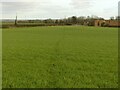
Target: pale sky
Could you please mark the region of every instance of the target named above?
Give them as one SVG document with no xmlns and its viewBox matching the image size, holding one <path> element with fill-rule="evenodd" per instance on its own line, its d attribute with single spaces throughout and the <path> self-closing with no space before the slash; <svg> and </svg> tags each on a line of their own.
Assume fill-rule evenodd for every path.
<svg viewBox="0 0 120 90">
<path fill-rule="evenodd" d="M 8 18 L 12 18 L 14 19 L 17 12 L 18 18 L 19 19 L 27 19 L 32 18 L 41 19 L 52 18 L 54 19 L 59 18 L 63 18 L 73 16 L 89 16 L 94 15 L 108 19 L 112 16 L 117 16 L 118 14 L 118 4 L 119 0 L 1 0 L 0 8 L 2 8 L 2 17 L 7 19 Z"/>
</svg>

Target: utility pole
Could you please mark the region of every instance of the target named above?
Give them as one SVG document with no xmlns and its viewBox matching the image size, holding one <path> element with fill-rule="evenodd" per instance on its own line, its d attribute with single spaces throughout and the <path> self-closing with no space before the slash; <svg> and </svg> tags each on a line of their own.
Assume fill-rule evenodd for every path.
<svg viewBox="0 0 120 90">
<path fill-rule="evenodd" d="M 17 15 L 16 13 L 15 25 L 16 27 L 17 23 Z"/>
</svg>

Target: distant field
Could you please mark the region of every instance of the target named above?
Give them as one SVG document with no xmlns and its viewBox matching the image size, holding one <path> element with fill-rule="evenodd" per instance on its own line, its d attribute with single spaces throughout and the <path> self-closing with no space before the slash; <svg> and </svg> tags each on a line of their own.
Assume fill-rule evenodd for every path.
<svg viewBox="0 0 120 90">
<path fill-rule="evenodd" d="M 3 88 L 41 88 L 77 88 L 114 88 L 118 87 L 118 38 L 118 32 L 117 28 L 105 28 L 77 26 L 57 26 L 53 27 L 45 27 L 15 28 L 3 29 Z"/>
<path fill-rule="evenodd" d="M 46 26 L 46 24 L 44 23 L 18 23 L 16 27 L 14 23 L 15 22 L 6 22 L 2 23 L 2 28 L 6 28 L 17 27 L 27 27 L 40 26 Z M 49 24 L 48 23 L 48 25 L 49 25 Z"/>
</svg>

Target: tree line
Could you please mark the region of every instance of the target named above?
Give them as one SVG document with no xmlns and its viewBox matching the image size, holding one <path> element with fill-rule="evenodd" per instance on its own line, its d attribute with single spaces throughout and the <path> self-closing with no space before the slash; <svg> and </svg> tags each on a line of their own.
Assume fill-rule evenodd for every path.
<svg viewBox="0 0 120 90">
<path fill-rule="evenodd" d="M 52 19 L 38 20 L 27 20 L 25 21 L 21 20 L 23 21 L 18 21 L 18 23 L 38 23 L 50 25 L 75 25 L 73 24 L 78 25 L 76 24 L 81 25 L 86 25 L 93 26 L 94 24 L 94 20 L 99 20 L 97 19 L 101 20 L 105 20 L 104 19 L 96 16 L 90 16 L 92 17 L 88 16 L 86 17 L 82 16 L 78 17 L 77 16 L 73 16 L 71 17 L 70 17 L 62 19 Z"/>
<path fill-rule="evenodd" d="M 42 26 L 47 25 L 83 25 L 94 26 L 94 21 L 97 20 L 104 20 L 106 19 L 96 16 L 86 16 L 88 17 L 83 16 L 77 17 L 78 16 L 74 16 L 70 17 L 62 19 L 52 19 L 38 20 L 19 20 L 18 23 L 36 23 Z M 110 20 L 120 20 L 120 16 L 115 17 L 117 18 L 111 17 L 110 16 Z"/>
</svg>

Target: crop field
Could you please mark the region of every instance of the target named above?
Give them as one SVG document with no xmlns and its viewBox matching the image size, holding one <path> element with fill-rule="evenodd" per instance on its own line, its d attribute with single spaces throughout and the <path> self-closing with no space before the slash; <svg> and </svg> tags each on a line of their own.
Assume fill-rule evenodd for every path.
<svg viewBox="0 0 120 90">
<path fill-rule="evenodd" d="M 3 83 L 3 88 L 117 88 L 118 86 L 118 32 L 117 28 L 109 28 L 97 27 L 77 26 L 51 26 L 46 27 L 31 27 L 13 28 L 3 29 L 3 59 L 2 63 L 3 69 L 3 80 L 2 85 Z"/>
</svg>

